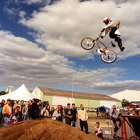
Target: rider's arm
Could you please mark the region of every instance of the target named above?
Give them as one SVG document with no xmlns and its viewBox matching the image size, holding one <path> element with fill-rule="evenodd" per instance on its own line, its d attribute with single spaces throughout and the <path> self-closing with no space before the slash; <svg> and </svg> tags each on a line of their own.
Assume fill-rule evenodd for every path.
<svg viewBox="0 0 140 140">
<path fill-rule="evenodd" d="M 110 27 L 112 27 L 114 23 L 112 20 L 109 24 L 104 27 L 101 31 L 102 35 L 102 39 L 110 30 Z"/>
<path fill-rule="evenodd" d="M 109 24 L 104 27 L 104 29 L 106 29 L 112 26 L 113 26 L 114 22 L 112 20 Z"/>
</svg>

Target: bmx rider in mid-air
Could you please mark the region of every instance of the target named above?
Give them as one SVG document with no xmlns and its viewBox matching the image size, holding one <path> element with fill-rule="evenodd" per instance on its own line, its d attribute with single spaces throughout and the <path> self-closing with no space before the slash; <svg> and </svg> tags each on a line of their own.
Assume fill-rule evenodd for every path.
<svg viewBox="0 0 140 140">
<path fill-rule="evenodd" d="M 119 47 L 121 51 L 124 51 L 125 48 L 122 46 L 122 41 L 120 37 L 121 34 L 120 33 L 118 30 L 120 23 L 120 22 L 119 20 L 117 24 L 114 24 L 114 23 L 110 18 L 106 17 L 104 19 L 103 17 L 103 22 L 107 25 L 100 31 L 102 32 L 101 37 L 103 38 L 109 31 L 109 37 L 113 39 L 116 39 L 114 40 L 118 43 L 118 47 Z M 113 42 L 112 45 L 114 45 Z"/>
</svg>

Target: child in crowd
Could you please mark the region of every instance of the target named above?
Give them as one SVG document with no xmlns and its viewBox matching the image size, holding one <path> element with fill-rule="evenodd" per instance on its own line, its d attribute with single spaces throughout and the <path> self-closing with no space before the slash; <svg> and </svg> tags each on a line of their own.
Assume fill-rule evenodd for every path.
<svg viewBox="0 0 140 140">
<path fill-rule="evenodd" d="M 99 137 L 103 139 L 103 132 L 101 126 L 100 128 L 100 123 L 98 122 L 96 122 L 96 125 L 94 134 Z"/>
<path fill-rule="evenodd" d="M 19 111 L 20 107 L 18 105 L 13 111 L 9 118 L 8 124 L 16 124 L 18 121 L 19 115 Z"/>
</svg>

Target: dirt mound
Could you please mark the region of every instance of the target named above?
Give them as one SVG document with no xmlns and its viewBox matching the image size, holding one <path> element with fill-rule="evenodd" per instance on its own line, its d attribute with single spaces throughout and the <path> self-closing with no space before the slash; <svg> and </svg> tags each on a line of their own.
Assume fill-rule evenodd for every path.
<svg viewBox="0 0 140 140">
<path fill-rule="evenodd" d="M 47 119 L 43 119 L 45 120 L 35 120 L 23 122 L 19 124 L 13 125 L 6 127 L 4 127 L 0 128 L 0 139 L 3 140 L 99 140 L 97 137 L 91 134 L 85 134 L 85 133 L 80 131 L 79 129 L 75 128 L 72 127 L 60 122 L 54 121 Z"/>
</svg>

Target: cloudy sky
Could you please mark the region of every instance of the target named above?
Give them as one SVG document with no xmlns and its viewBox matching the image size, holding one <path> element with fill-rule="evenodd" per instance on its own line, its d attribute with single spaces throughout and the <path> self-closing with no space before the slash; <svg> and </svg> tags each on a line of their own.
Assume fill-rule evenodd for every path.
<svg viewBox="0 0 140 140">
<path fill-rule="evenodd" d="M 126 89 L 135 90 L 140 90 L 140 41 L 139 43 L 140 37 L 140 18 L 139 14 L 140 4 L 140 0 L 116 0 L 117 4 L 112 0 L 106 0 L 102 2 L 99 0 L 84 1 L 86 0 L 61 0 L 57 1 L 47 0 L 1 0 L 0 3 L 0 78 L 0 90 L 6 90 L 7 86 L 11 85 L 16 88 L 24 83 L 28 89 L 33 89 L 37 86 L 56 88 L 61 89 L 72 90 L 103 94 L 109 94 L 121 91 Z M 96 53 L 95 48 L 92 52 L 90 51 L 83 50 L 80 45 L 81 39 L 86 36 L 97 37 L 104 25 L 102 22 L 102 18 L 107 16 L 115 21 L 120 20 L 121 22 L 120 31 L 122 35 L 123 45 L 126 48 L 124 52 L 120 52 L 118 47 L 113 48 L 112 46 L 108 47 L 117 53 L 117 60 L 111 64 L 107 64 L 100 60 L 100 56 Z M 102 41 L 106 43 L 106 45 L 110 46 L 110 40 L 107 35 Z"/>
</svg>

